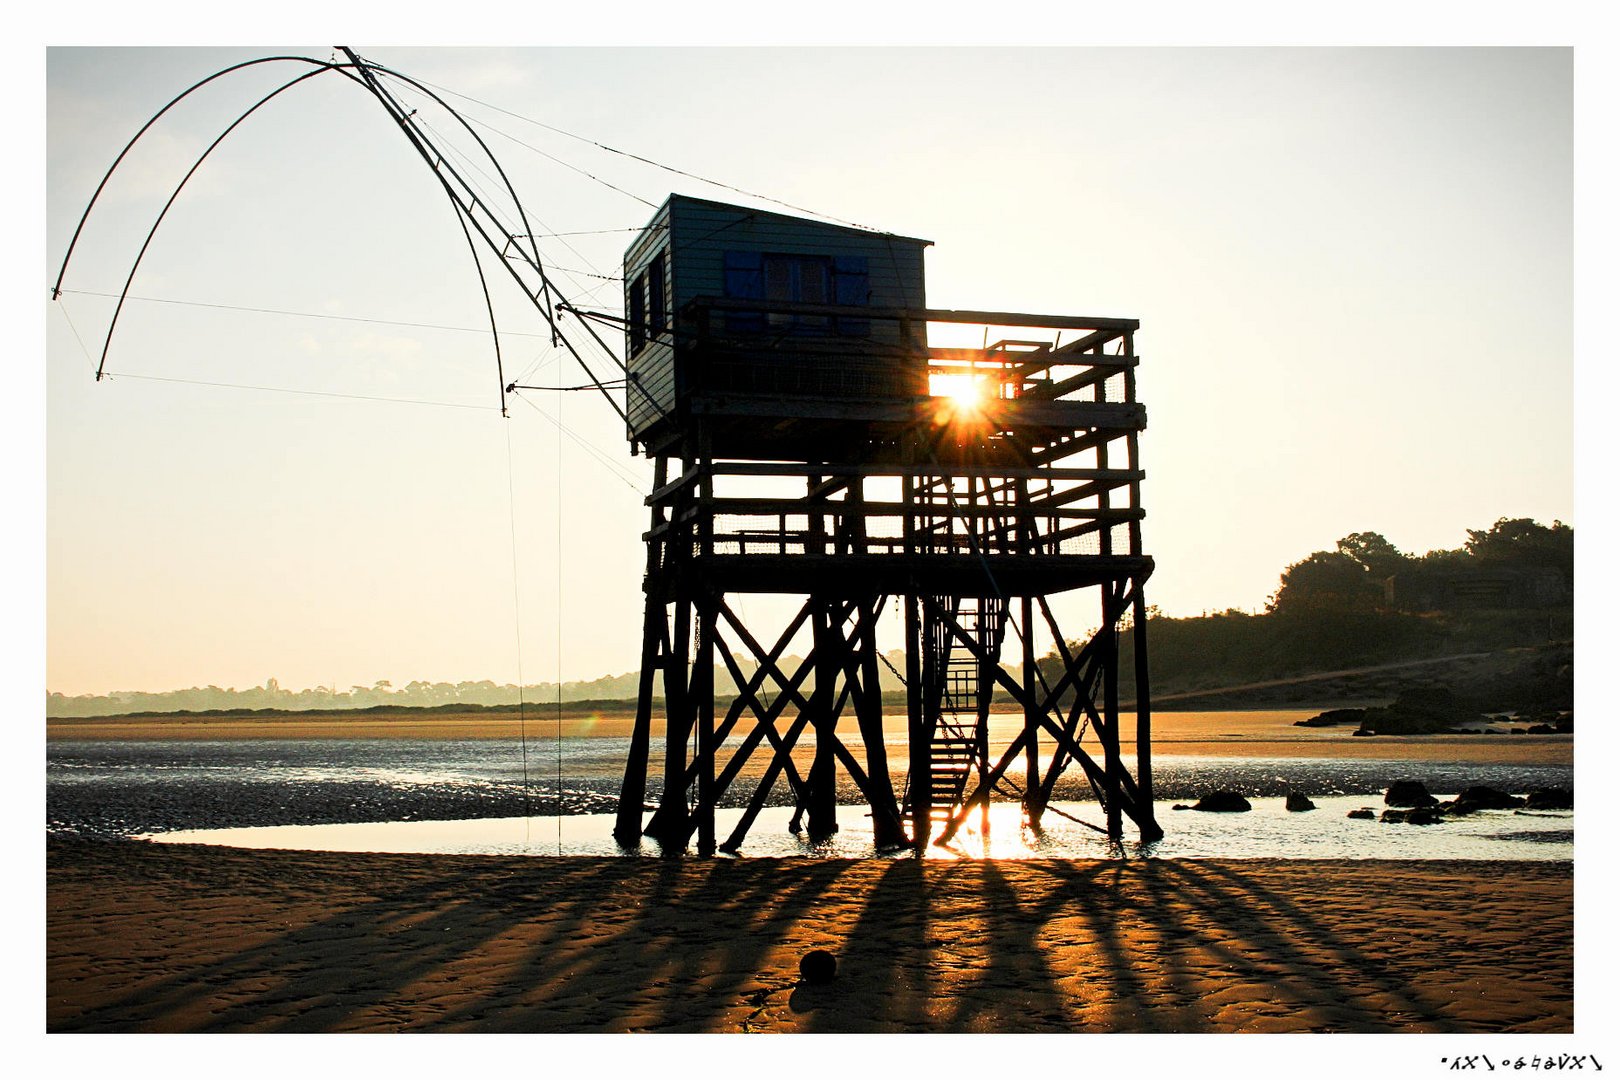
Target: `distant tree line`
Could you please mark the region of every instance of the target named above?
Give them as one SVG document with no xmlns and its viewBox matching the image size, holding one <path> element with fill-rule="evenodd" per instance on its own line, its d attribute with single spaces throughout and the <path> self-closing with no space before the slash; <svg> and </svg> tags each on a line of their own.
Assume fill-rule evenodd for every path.
<svg viewBox="0 0 1620 1080">
<path fill-rule="evenodd" d="M 293 711 L 372 708 L 381 706 L 420 707 L 459 705 L 474 707 L 514 705 L 520 702 L 519 686 L 489 680 L 450 682 L 413 681 L 396 688 L 386 679 L 369 686 L 354 685 L 346 689 L 324 686 L 297 690 L 284 688 L 272 677 L 263 686 L 241 689 L 210 686 L 160 692 L 118 691 L 104 695 L 65 695 L 53 692 L 47 696 L 47 716 L 76 717 L 148 712 L 273 709 Z M 565 682 L 562 686 L 563 701 L 617 699 L 635 696 L 637 676 L 632 673 L 584 682 Z M 557 683 L 525 685 L 520 699 L 528 703 L 557 701 Z"/>
<path fill-rule="evenodd" d="M 1431 551 L 1420 556 L 1403 553 L 1378 532 L 1356 532 L 1339 540 L 1334 551 L 1319 551 L 1287 567 L 1266 608 L 1269 613 L 1378 611 L 1412 607 L 1390 597 L 1389 580 L 1403 574 L 1464 576 L 1490 572 L 1554 574 L 1562 581 L 1566 595 L 1572 589 L 1574 572 L 1573 528 L 1555 520 L 1550 528 L 1532 520 L 1503 518 L 1487 529 L 1469 531 L 1463 548 Z M 1507 603 L 1508 607 L 1530 606 L 1523 603 Z"/>
<path fill-rule="evenodd" d="M 1379 664 L 1544 643 L 1573 637 L 1574 529 L 1556 520 L 1549 528 L 1529 519 L 1502 519 L 1486 529 L 1468 529 L 1463 547 L 1417 555 L 1404 553 L 1378 532 L 1357 532 L 1285 568 L 1262 613 L 1234 609 L 1190 618 L 1171 618 L 1148 608 L 1149 671 L 1157 693 L 1213 688 Z M 1554 589 L 1479 591 L 1520 577 L 1561 586 Z M 1402 603 L 1399 586 L 1405 577 L 1430 585 L 1409 594 L 1435 603 Z M 1122 664 L 1122 694 L 1134 696 L 1134 669 Z M 1134 628 L 1127 624 L 1121 636 L 1123 655 L 1132 656 Z M 1061 671 L 1061 662 L 1054 654 L 1043 661 L 1049 672 Z M 1467 585 L 1450 593 L 1434 583 Z"/>
<path fill-rule="evenodd" d="M 305 711 L 396 707 L 423 708 L 516 706 L 520 701 L 518 685 L 487 680 L 451 682 L 412 681 L 399 688 L 386 679 L 367 686 L 354 685 L 346 689 L 324 686 L 298 690 L 284 688 L 272 677 L 262 686 L 241 689 L 210 686 L 160 692 L 118 691 L 103 695 L 47 694 L 46 716 L 67 718 L 147 713 L 266 710 Z M 563 702 L 634 701 L 638 691 L 639 675 L 634 672 L 586 681 L 566 681 L 560 688 Z M 530 705 L 558 701 L 558 685 L 553 682 L 525 685 L 520 699 Z M 716 666 L 715 689 L 721 696 L 737 692 L 726 668 Z M 885 692 L 903 691 L 903 685 L 886 666 L 880 669 L 880 681 Z M 779 663 L 791 674 L 801 659 L 790 655 Z M 903 655 L 897 652 L 887 658 L 896 667 L 903 667 Z M 741 662 L 744 674 L 752 674 L 752 665 Z"/>
</svg>

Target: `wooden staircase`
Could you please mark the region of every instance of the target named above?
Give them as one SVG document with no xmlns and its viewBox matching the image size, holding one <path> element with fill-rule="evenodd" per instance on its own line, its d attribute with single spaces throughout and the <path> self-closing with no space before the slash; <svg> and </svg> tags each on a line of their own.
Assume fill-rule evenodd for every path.
<svg viewBox="0 0 1620 1080">
<path fill-rule="evenodd" d="M 988 768 L 988 711 L 994 682 L 986 667 L 999 652 L 1006 611 L 1005 601 L 962 597 L 942 599 L 942 606 L 952 611 L 959 626 L 976 645 L 970 649 L 940 620 L 930 620 L 925 636 L 929 646 L 925 667 L 925 681 L 940 688 L 928 715 L 927 777 L 910 776 L 902 816 L 915 830 L 921 791 L 926 790 L 930 826 L 950 821 L 965 799 L 971 782 Z"/>
</svg>

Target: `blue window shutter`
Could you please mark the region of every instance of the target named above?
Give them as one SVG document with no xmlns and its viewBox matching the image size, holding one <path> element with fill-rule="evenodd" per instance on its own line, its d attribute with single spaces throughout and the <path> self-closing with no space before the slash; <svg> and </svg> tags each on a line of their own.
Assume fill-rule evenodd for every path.
<svg viewBox="0 0 1620 1080">
<path fill-rule="evenodd" d="M 870 291 L 867 257 L 861 256 L 839 256 L 834 259 L 833 272 L 834 301 L 841 306 L 865 306 L 869 305 Z M 867 337 L 870 331 L 870 321 L 865 319 L 839 318 L 837 331 L 844 336 Z"/>
<path fill-rule="evenodd" d="M 762 253 L 726 251 L 724 255 L 724 294 L 727 299 L 764 300 L 765 294 Z M 727 317 L 726 323 L 728 330 L 736 332 L 758 332 L 765 328 L 764 315 L 756 312 L 730 312 Z"/>
</svg>

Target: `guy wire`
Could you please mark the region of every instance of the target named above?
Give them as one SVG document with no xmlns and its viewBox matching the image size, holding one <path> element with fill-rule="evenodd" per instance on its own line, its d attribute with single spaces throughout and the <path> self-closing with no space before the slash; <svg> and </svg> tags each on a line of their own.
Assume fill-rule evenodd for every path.
<svg viewBox="0 0 1620 1080">
<path fill-rule="evenodd" d="M 557 575 L 556 642 L 557 681 L 556 688 L 557 718 L 556 757 L 557 781 L 557 834 L 558 856 L 563 854 L 563 822 L 564 802 L 563 769 L 563 633 L 564 623 L 563 600 L 564 595 L 563 544 L 565 534 L 564 523 L 563 470 L 562 463 L 564 430 L 562 421 L 564 394 L 560 389 L 557 393 L 558 423 L 556 429 L 555 489 L 558 502 L 556 571 Z"/>
<path fill-rule="evenodd" d="M 513 462 L 509 422 L 502 425 L 505 435 L 509 504 L 509 519 L 514 603 L 513 601 L 520 731 L 520 744 L 523 780 L 523 801 L 525 825 L 525 841 L 527 844 L 530 813 L 530 788 L 527 758 L 521 630 L 521 600 L 518 571 L 518 548 L 515 515 L 515 495 Z"/>
</svg>

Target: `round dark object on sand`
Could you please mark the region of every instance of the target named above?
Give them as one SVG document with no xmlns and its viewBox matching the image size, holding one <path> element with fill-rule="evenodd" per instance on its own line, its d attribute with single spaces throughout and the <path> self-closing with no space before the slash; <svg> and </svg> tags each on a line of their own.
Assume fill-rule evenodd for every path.
<svg viewBox="0 0 1620 1080">
<path fill-rule="evenodd" d="M 830 982 L 836 974 L 837 961 L 834 955 L 826 950 L 817 949 L 809 952 L 803 956 L 799 965 L 801 980 L 808 984 L 818 984 Z"/>
</svg>

